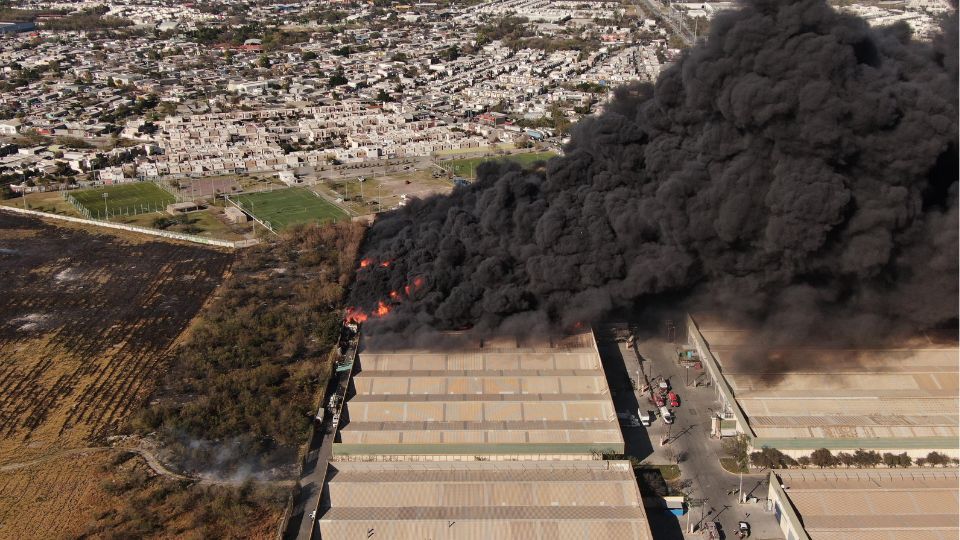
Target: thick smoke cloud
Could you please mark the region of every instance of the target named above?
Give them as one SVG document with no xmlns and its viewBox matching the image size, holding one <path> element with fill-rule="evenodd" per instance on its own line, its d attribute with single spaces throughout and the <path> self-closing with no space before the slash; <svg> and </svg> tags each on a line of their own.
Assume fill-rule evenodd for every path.
<svg viewBox="0 0 960 540">
<path fill-rule="evenodd" d="M 820 0 L 783 1 L 755 1 L 715 19 L 708 39 L 663 73 L 656 84 L 622 88 L 603 113 L 578 123 L 564 155 L 531 172 L 511 165 L 481 165 L 476 184 L 381 215 L 366 236 L 363 256 L 377 263 L 359 270 L 351 301 L 369 312 L 383 300 L 391 313 L 367 323 L 365 332 L 383 337 L 433 339 L 432 331 L 471 328 L 476 332 L 522 334 L 568 328 L 593 321 L 615 310 L 633 311 L 664 304 L 737 313 L 779 336 L 865 343 L 880 336 L 893 337 L 956 319 L 958 294 L 957 39 L 955 15 L 933 44 L 913 41 L 906 26 L 871 30 L 862 19 L 839 14 Z"/>
</svg>

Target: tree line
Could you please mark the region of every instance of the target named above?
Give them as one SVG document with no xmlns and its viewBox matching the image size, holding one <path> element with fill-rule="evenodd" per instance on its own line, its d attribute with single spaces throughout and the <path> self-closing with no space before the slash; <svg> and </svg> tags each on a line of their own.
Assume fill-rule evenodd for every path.
<svg viewBox="0 0 960 540">
<path fill-rule="evenodd" d="M 796 467 L 806 468 L 811 466 L 821 468 L 832 468 L 840 466 L 862 468 L 872 468 L 882 465 L 892 468 L 916 466 L 920 467 L 929 466 L 935 467 L 957 464 L 958 460 L 936 451 L 929 452 L 927 456 L 914 459 L 905 452 L 895 454 L 890 452 L 881 453 L 871 450 L 858 449 L 853 452 L 840 452 L 833 454 L 829 449 L 821 448 L 814 451 L 808 456 L 801 456 L 796 459 L 774 448 L 765 447 L 749 454 L 750 464 L 758 468 L 781 469 Z"/>
</svg>

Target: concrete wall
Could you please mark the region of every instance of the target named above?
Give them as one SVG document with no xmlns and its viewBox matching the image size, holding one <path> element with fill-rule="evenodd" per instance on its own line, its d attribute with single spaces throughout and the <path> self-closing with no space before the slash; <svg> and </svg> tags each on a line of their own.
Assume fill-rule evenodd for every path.
<svg viewBox="0 0 960 540">
<path fill-rule="evenodd" d="M 255 245 L 260 242 L 256 239 L 237 241 L 230 241 L 214 239 L 193 235 L 118 223 L 80 218 L 6 206 L 0 206 L 0 210 L 18 214 L 64 221 L 107 228 L 123 230 L 138 233 L 213 246 L 235 249 Z"/>
<path fill-rule="evenodd" d="M 772 471 L 769 478 L 768 497 L 770 507 L 769 510 L 773 511 L 776 519 L 785 539 L 790 540 L 811 540 L 803 528 L 802 523 L 798 515 L 794 509 L 786 494 L 780 485 L 780 481 Z"/>
</svg>

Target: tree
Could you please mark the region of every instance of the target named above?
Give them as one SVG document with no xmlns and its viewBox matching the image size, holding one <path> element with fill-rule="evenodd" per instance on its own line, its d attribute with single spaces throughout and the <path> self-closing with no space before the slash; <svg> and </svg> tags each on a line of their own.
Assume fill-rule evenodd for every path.
<svg viewBox="0 0 960 540">
<path fill-rule="evenodd" d="M 918 467 L 923 467 L 927 464 L 927 459 L 925 458 L 917 458 L 915 462 Z"/>
<path fill-rule="evenodd" d="M 797 460 L 784 454 L 775 448 L 764 447 L 760 450 L 750 454 L 750 461 L 755 467 L 762 468 L 768 468 L 773 469 L 790 467 L 798 464 Z"/>
<path fill-rule="evenodd" d="M 740 469 L 746 469 L 748 464 L 748 453 L 749 442 L 745 434 L 738 434 L 734 437 L 724 438 L 722 441 L 722 447 L 725 452 L 736 460 Z"/>
<path fill-rule="evenodd" d="M 882 462 L 882 457 L 875 451 L 866 451 L 862 449 L 858 449 L 854 454 L 854 461 L 857 466 L 864 467 L 874 467 Z"/>
<path fill-rule="evenodd" d="M 348 83 L 348 81 L 341 69 L 336 72 L 330 77 L 329 82 L 329 86 L 332 88 L 338 86 L 344 85 Z"/>
<path fill-rule="evenodd" d="M 898 465 L 905 468 L 911 466 L 913 461 L 911 457 L 905 452 L 903 452 L 897 456 L 898 460 Z"/>
<path fill-rule="evenodd" d="M 926 457 L 926 461 L 933 466 L 943 466 L 947 465 L 950 461 L 949 457 L 941 453 L 935 451 L 931 451 Z"/>
<path fill-rule="evenodd" d="M 459 57 L 460 53 L 459 49 L 455 44 L 445 51 L 444 56 L 446 60 L 451 61 L 455 60 Z"/>
<path fill-rule="evenodd" d="M 376 97 L 376 100 L 382 103 L 392 101 L 394 101 L 393 97 L 387 92 L 383 89 L 380 89 Z"/>
<path fill-rule="evenodd" d="M 812 464 L 820 468 L 837 466 L 837 459 L 827 448 L 821 448 L 811 453 L 810 460 Z"/>
<path fill-rule="evenodd" d="M 899 457 L 895 454 L 888 452 L 884 452 L 882 456 L 883 463 L 888 467 L 893 468 L 897 467 L 899 464 Z"/>
<path fill-rule="evenodd" d="M 808 456 L 801 456 L 798 460 L 799 465 L 804 468 L 805 468 L 811 464 L 811 458 Z"/>
<path fill-rule="evenodd" d="M 855 464 L 854 456 L 847 452 L 839 452 L 836 456 L 837 461 L 842 464 L 846 467 L 850 467 Z"/>
<path fill-rule="evenodd" d="M 258 64 L 258 66 L 262 68 L 269 68 L 271 64 L 269 57 L 265 54 L 264 54 L 259 57 Z"/>
<path fill-rule="evenodd" d="M 306 51 L 301 54 L 302 61 L 311 61 L 316 59 L 317 58 L 317 54 L 315 52 L 311 51 Z"/>
</svg>

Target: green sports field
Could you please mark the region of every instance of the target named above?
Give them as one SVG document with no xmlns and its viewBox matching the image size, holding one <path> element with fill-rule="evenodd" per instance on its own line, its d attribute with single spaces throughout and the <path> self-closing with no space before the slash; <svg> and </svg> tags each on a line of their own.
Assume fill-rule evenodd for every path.
<svg viewBox="0 0 960 540">
<path fill-rule="evenodd" d="M 493 161 L 506 160 L 515 162 L 525 167 L 537 161 L 545 161 L 557 156 L 555 152 L 548 151 L 544 152 L 537 152 L 525 153 L 501 156 L 491 156 L 461 159 L 446 161 L 439 163 L 443 166 L 452 171 L 455 176 L 460 176 L 468 178 L 474 178 L 476 174 L 476 167 L 481 163 L 487 161 Z"/>
<path fill-rule="evenodd" d="M 273 191 L 238 195 L 230 197 L 246 211 L 254 215 L 260 220 L 270 224 L 271 228 L 278 230 L 297 223 L 316 221 L 331 221 L 348 217 L 343 210 L 307 189 L 299 187 L 293 187 Z"/>
<path fill-rule="evenodd" d="M 113 185 L 77 191 L 68 193 L 78 204 L 90 212 L 90 217 L 98 218 L 120 215 L 132 215 L 165 210 L 166 205 L 176 202 L 171 194 L 151 182 L 137 182 L 133 183 Z M 102 195 L 107 194 L 106 201 Z"/>
</svg>

